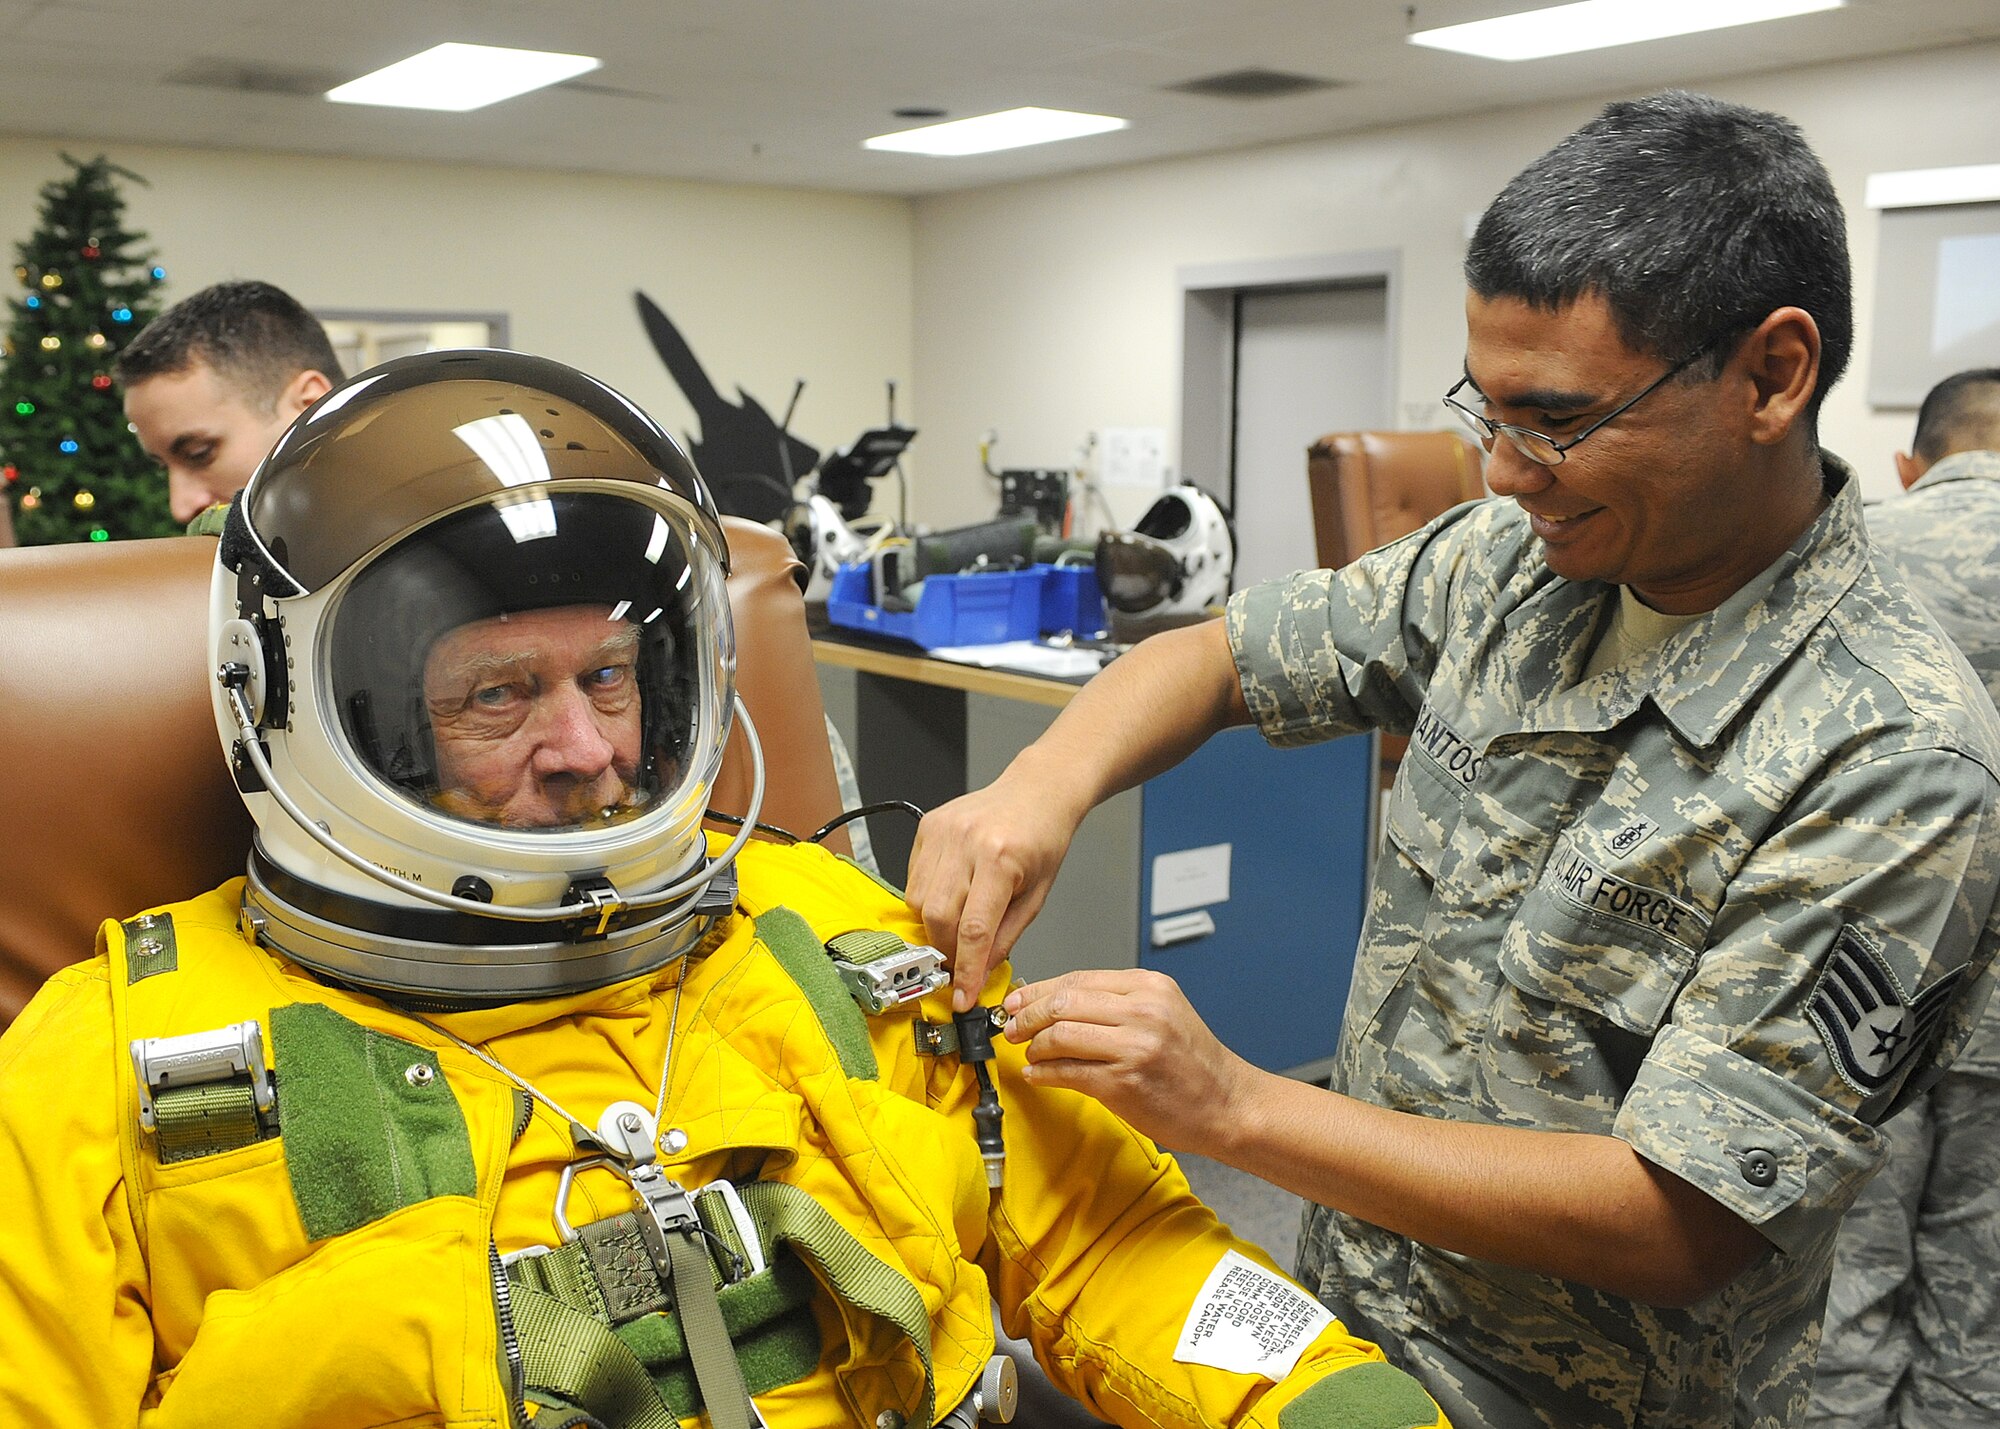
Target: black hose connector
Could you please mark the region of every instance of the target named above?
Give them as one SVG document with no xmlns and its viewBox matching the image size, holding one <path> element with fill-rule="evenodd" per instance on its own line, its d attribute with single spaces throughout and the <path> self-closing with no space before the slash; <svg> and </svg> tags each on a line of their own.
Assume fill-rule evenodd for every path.
<svg viewBox="0 0 2000 1429">
<path fill-rule="evenodd" d="M 953 1023 L 958 1036 L 960 1060 L 972 1068 L 980 1089 L 973 1112 L 975 1138 L 985 1167 L 989 1188 L 996 1190 L 1003 1184 L 1005 1155 L 1003 1128 L 1004 1114 L 990 1070 L 987 1065 L 994 1057 L 992 1041 L 999 1009 L 976 1005 L 965 1012 L 953 1013 Z"/>
</svg>

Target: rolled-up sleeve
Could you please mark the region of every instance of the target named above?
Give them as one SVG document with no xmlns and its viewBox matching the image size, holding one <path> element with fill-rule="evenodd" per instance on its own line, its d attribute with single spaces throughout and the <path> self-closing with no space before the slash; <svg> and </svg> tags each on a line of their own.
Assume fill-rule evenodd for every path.
<svg viewBox="0 0 2000 1429">
<path fill-rule="evenodd" d="M 1831 1237 L 1843 1213 L 1883 1159 L 1883 1141 L 1874 1127 L 1924 1088 L 1963 1045 L 1989 989 L 2000 856 L 2000 787 L 1981 764 L 1949 749 L 1922 748 L 1886 755 L 1833 772 L 1795 801 L 1781 825 L 1747 857 L 1712 928 L 1711 940 L 1620 1109 L 1614 1132 L 1643 1155 L 1711 1195 L 1789 1252 Z"/>
<path fill-rule="evenodd" d="M 1482 503 L 1468 503 L 1440 516 L 1420 530 L 1365 555 L 1337 571 L 1312 570 L 1255 586 L 1233 595 L 1226 608 L 1227 632 L 1245 702 L 1259 731 L 1275 746 L 1301 745 L 1373 728 L 1408 733 L 1447 635 L 1458 587 L 1470 568 L 1463 557 L 1483 527 Z"/>
</svg>

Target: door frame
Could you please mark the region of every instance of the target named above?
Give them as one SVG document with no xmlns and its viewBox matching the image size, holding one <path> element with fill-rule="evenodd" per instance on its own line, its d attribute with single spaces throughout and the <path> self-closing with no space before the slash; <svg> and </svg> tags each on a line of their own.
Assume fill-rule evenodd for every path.
<svg viewBox="0 0 2000 1429">
<path fill-rule="evenodd" d="M 1384 248 L 1273 259 L 1186 265 L 1176 271 L 1182 295 L 1182 368 L 1180 418 L 1180 468 L 1183 473 L 1213 470 L 1232 509 L 1235 502 L 1234 446 L 1238 300 L 1244 295 L 1320 288 L 1383 285 L 1384 293 L 1387 410 L 1400 412 L 1400 250 Z"/>
</svg>

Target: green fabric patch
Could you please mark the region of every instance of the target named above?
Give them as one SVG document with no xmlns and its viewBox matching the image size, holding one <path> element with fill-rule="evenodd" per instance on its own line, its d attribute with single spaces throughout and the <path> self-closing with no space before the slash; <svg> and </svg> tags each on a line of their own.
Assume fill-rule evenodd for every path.
<svg viewBox="0 0 2000 1429">
<path fill-rule="evenodd" d="M 825 948 L 804 917 L 789 908 L 776 907 L 755 919 L 756 934 L 803 992 L 813 1008 L 848 1077 L 859 1080 L 875 1080 L 880 1073 L 869 1039 L 866 1019 L 843 985 Z"/>
<path fill-rule="evenodd" d="M 271 1015 L 274 1055 L 280 1091 L 279 1120 L 294 1197 L 309 1238 L 317 1240 L 351 1231 L 401 1208 L 443 1195 L 475 1195 L 477 1187 L 468 1127 L 433 1053 L 410 1042 L 368 1029 L 319 1004 L 301 1003 L 275 1008 Z"/>
<path fill-rule="evenodd" d="M 1438 1409 L 1414 1377 L 1386 1363 L 1369 1362 L 1338 1371 L 1321 1379 L 1279 1410 L 1279 1429 L 1425 1429 L 1438 1423 Z"/>
<path fill-rule="evenodd" d="M 177 967 L 177 942 L 171 913 L 152 913 L 121 923 L 125 941 L 128 986 L 156 974 L 175 971 Z"/>
</svg>

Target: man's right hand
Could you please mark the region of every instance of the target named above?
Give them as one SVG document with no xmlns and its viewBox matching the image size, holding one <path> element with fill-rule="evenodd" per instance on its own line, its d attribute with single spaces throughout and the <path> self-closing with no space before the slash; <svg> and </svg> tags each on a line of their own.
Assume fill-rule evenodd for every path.
<svg viewBox="0 0 2000 1429">
<path fill-rule="evenodd" d="M 1078 810 L 1063 790 L 1015 765 L 992 784 L 940 806 L 922 818 L 913 847 L 906 896 L 912 907 L 924 918 L 934 945 L 945 954 L 953 970 L 953 1007 L 961 1011 L 971 1008 L 991 969 L 1007 957 L 1020 934 L 1040 911 L 1086 808 Z"/>
<path fill-rule="evenodd" d="M 970 1009 L 992 968 L 1009 955 L 1019 935 L 1040 911 L 1077 829 L 1095 803 L 1171 767 L 1219 729 L 1249 721 L 1223 621 L 1213 620 L 1151 636 L 1108 666 L 1076 695 L 1044 734 L 1020 753 L 993 784 L 943 805 L 922 819 L 913 849 L 906 896 L 953 967 L 954 1008 Z"/>
</svg>

